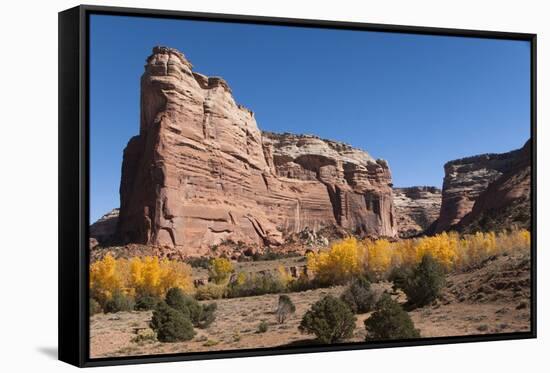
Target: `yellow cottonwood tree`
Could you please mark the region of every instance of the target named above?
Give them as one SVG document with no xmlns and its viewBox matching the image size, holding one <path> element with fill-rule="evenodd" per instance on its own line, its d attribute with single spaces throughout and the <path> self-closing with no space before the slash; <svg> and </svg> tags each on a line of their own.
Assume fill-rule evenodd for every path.
<svg viewBox="0 0 550 373">
<path fill-rule="evenodd" d="M 230 260 L 225 258 L 216 258 L 212 259 L 210 263 L 209 274 L 213 281 L 218 284 L 227 280 L 230 274 L 234 272 L 233 266 Z"/>
<path fill-rule="evenodd" d="M 450 269 L 453 265 L 458 257 L 459 243 L 460 239 L 458 234 L 454 232 L 449 233 L 443 232 L 443 233 L 430 237 L 424 237 L 417 240 L 416 245 L 416 263 L 420 262 L 424 256 L 428 254 L 445 266 L 446 269 Z"/>
<path fill-rule="evenodd" d="M 146 295 L 158 297 L 164 296 L 168 289 L 176 287 L 190 294 L 193 290 L 192 271 L 190 266 L 185 263 L 166 259 L 160 260 L 157 256 L 135 257 L 130 260 L 122 258 L 116 259 L 109 253 L 102 259 L 90 264 L 90 288 L 92 297 L 102 304 L 111 298 L 114 292 L 120 291 L 129 296 L 139 296 Z"/>
<path fill-rule="evenodd" d="M 364 270 L 365 248 L 356 238 L 351 237 L 334 243 L 328 251 L 318 253 L 311 253 L 307 254 L 307 263 L 308 269 L 312 271 L 315 275 L 316 279 L 322 283 L 331 284 L 343 283 L 356 275 L 361 274 Z"/>
<path fill-rule="evenodd" d="M 111 254 L 107 254 L 102 260 L 94 262 L 90 266 L 90 289 L 92 297 L 96 299 L 99 303 L 103 304 L 110 299 L 115 291 L 122 289 L 123 285 L 122 277 L 121 273 L 117 271 L 117 261 Z"/>
<path fill-rule="evenodd" d="M 392 260 L 394 252 L 392 245 L 388 240 L 384 239 L 378 239 L 380 240 L 370 241 L 366 241 L 366 263 L 368 271 L 376 275 L 381 275 L 387 271 L 392 263 Z"/>
</svg>

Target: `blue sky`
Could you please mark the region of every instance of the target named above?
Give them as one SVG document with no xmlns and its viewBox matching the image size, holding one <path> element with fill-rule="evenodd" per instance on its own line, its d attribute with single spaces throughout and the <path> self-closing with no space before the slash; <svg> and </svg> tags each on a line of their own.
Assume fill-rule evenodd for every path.
<svg viewBox="0 0 550 373">
<path fill-rule="evenodd" d="M 374 157 L 389 161 L 395 186 L 429 185 L 442 186 L 443 166 L 449 160 L 482 153 L 508 151 L 522 146 L 529 136 L 530 112 L 530 47 L 528 42 L 388 33 L 316 29 L 97 15 L 92 15 L 90 29 L 90 125 L 91 145 L 90 216 L 92 222 L 119 204 L 119 190 L 122 153 L 129 139 L 139 132 L 139 82 L 146 59 L 155 44 L 180 49 L 194 65 L 194 70 L 207 75 L 222 76 L 232 88 L 236 101 L 253 110 L 260 129 L 278 132 L 308 133 L 345 142 L 368 151 Z"/>
</svg>

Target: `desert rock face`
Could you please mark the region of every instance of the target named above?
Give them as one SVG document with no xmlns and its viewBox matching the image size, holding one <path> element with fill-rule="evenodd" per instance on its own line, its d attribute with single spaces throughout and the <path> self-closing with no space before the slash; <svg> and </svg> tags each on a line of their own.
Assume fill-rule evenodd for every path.
<svg viewBox="0 0 550 373">
<path fill-rule="evenodd" d="M 397 227 L 399 236 L 405 238 L 415 236 L 423 232 L 438 219 L 441 206 L 441 189 L 429 186 L 416 186 L 404 188 L 393 188 L 395 210 L 395 214 L 397 218 Z"/>
<path fill-rule="evenodd" d="M 147 61 L 141 81 L 141 120 L 139 135 L 131 138 L 124 152 L 120 193 L 121 200 L 118 237 L 123 243 L 149 244 L 179 248 L 189 254 L 204 254 L 209 246 L 227 239 L 263 245 L 279 245 L 287 235 L 301 231 L 307 227 L 314 230 L 333 225 L 376 236 L 395 236 L 390 170 L 384 160 L 375 161 L 366 153 L 339 143 L 325 141 L 312 136 L 262 134 L 256 123 L 253 112 L 236 103 L 226 82 L 219 77 L 208 77 L 192 71 L 192 66 L 180 51 L 156 46 Z"/>
<path fill-rule="evenodd" d="M 488 154 L 470 157 L 449 162 L 445 166 L 445 178 L 444 178 L 440 216 L 435 226 L 435 232 L 442 232 L 458 225 L 465 216 L 471 212 L 479 197 L 483 194 L 482 200 L 494 202 L 479 202 L 479 206 L 475 209 L 477 214 L 486 209 L 492 204 L 497 203 L 494 199 L 498 194 L 494 185 L 498 185 L 512 174 L 516 173 L 520 169 L 524 170 L 525 166 L 517 166 L 526 163 L 528 167 L 530 163 L 529 151 L 530 147 L 526 144 L 525 148 L 501 154 Z M 504 193 L 509 196 L 501 202 L 508 203 L 512 199 L 519 196 L 528 196 L 528 191 L 530 187 L 530 179 L 524 175 L 520 178 L 528 183 L 518 183 L 518 188 L 511 187 L 509 192 Z M 487 191 L 492 184 L 491 190 Z"/>
<path fill-rule="evenodd" d="M 516 154 L 507 171 L 487 186 L 486 190 L 482 192 L 476 200 L 471 211 L 461 219 L 458 225 L 459 230 L 470 232 L 478 230 L 497 230 L 514 226 L 529 229 L 531 221 L 531 154 L 531 143 L 529 140 Z"/>
<path fill-rule="evenodd" d="M 119 215 L 119 209 L 115 208 L 109 212 L 104 215 L 94 223 L 91 226 L 90 224 L 89 233 L 90 238 L 96 239 L 96 244 L 102 245 L 109 244 L 112 239 L 116 233 Z"/>
<path fill-rule="evenodd" d="M 264 148 L 268 148 L 273 160 L 275 174 L 279 180 L 292 184 L 297 180 L 323 186 L 321 195 L 309 197 L 318 199 L 312 205 L 328 206 L 307 226 L 316 230 L 321 228 L 320 223 L 324 221 L 336 222 L 340 226 L 360 234 L 371 234 L 377 236 L 396 236 L 395 228 L 390 171 L 386 161 L 373 159 L 368 153 L 345 144 L 323 139 L 309 135 L 277 134 L 264 132 Z"/>
</svg>

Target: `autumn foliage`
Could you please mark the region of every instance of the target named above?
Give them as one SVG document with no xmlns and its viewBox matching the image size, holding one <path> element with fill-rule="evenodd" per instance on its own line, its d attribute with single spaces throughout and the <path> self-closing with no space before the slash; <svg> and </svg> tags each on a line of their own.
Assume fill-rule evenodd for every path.
<svg viewBox="0 0 550 373">
<path fill-rule="evenodd" d="M 100 305 L 104 305 L 111 300 L 115 294 L 122 294 L 129 297 L 135 298 L 147 296 L 160 298 L 165 295 L 166 291 L 171 288 L 179 288 L 188 293 L 193 292 L 193 286 L 191 274 L 191 267 L 187 264 L 166 259 L 161 260 L 157 257 L 135 257 L 129 260 L 122 258 L 116 259 L 109 254 L 102 259 L 91 264 L 90 269 L 90 287 L 91 295 Z"/>
<path fill-rule="evenodd" d="M 308 269 L 312 271 L 316 276 L 317 281 L 322 284 L 338 284 L 343 283 L 364 272 L 365 254 L 365 245 L 355 238 L 351 237 L 341 241 L 334 243 L 328 251 L 317 253 L 307 253 L 307 260 Z"/>
<path fill-rule="evenodd" d="M 530 247 L 530 232 L 526 230 L 513 230 L 513 231 L 497 233 L 492 232 L 461 236 L 454 232 L 446 232 L 433 236 L 391 242 L 385 239 L 360 241 L 355 238 L 348 238 L 335 243 L 327 251 L 307 254 L 308 268 L 322 284 L 338 284 L 346 282 L 359 275 L 365 273 L 372 277 L 379 278 L 385 278 L 393 268 L 405 266 L 416 266 L 427 254 L 441 264 L 446 271 L 453 270 L 460 270 L 479 263 L 484 259 L 492 255 L 522 251 L 528 251 Z"/>
<path fill-rule="evenodd" d="M 229 259 L 223 258 L 215 258 L 210 261 L 209 272 L 210 277 L 216 284 L 220 284 L 228 280 L 229 277 L 234 271 L 233 265 Z"/>
</svg>

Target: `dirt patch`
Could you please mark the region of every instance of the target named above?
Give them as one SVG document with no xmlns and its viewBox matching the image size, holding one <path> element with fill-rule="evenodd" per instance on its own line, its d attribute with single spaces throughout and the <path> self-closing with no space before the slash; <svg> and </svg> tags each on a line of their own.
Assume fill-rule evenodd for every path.
<svg viewBox="0 0 550 373">
<path fill-rule="evenodd" d="M 151 312 L 130 312 L 115 314 L 102 314 L 94 315 L 91 320 L 91 357 L 97 357 L 154 354 L 177 352 L 208 351 L 249 348 L 271 347 L 286 344 L 305 339 L 313 339 L 313 337 L 302 335 L 297 329 L 303 315 L 313 304 L 324 296 L 330 294 L 338 296 L 343 290 L 343 286 L 324 289 L 318 289 L 288 294 L 296 307 L 296 312 L 288 318 L 284 324 L 277 324 L 275 312 L 277 307 L 279 294 L 217 300 L 216 320 L 206 329 L 196 329 L 197 333 L 193 340 L 179 343 L 161 343 L 157 342 L 137 344 L 132 342 L 137 330 L 148 327 L 148 323 L 151 318 Z M 264 333 L 258 333 L 259 324 L 263 321 L 268 324 L 268 331 Z"/>
<path fill-rule="evenodd" d="M 530 257 L 525 255 L 503 255 L 487 259 L 478 266 L 463 273 L 458 273 L 447 276 L 447 284 L 440 298 L 435 305 L 412 311 L 410 315 L 424 337 L 504 333 L 515 332 L 526 332 L 530 330 L 530 298 L 531 294 L 530 269 Z"/>
</svg>

